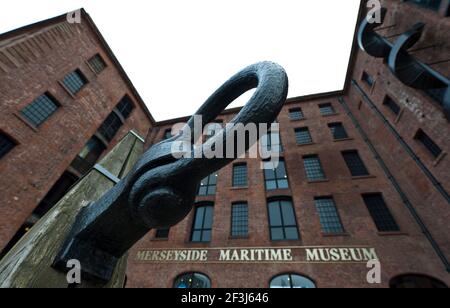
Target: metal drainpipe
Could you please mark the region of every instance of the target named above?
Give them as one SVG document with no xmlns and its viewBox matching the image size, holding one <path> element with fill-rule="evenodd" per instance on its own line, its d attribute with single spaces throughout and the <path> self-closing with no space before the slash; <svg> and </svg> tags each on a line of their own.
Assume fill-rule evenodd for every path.
<svg viewBox="0 0 450 308">
<path fill-rule="evenodd" d="M 383 159 L 381 157 L 363 129 L 360 125 L 358 121 L 351 111 L 344 99 L 340 96 L 339 101 L 352 121 L 356 128 L 371 151 L 387 177 L 392 184 L 395 189 L 401 197 L 402 201 L 416 222 L 419 226 L 424 235 L 430 243 L 436 253 L 444 265 L 448 273 L 450 273 L 450 264 L 447 258 L 441 249 L 439 245 L 435 240 L 425 224 L 412 204 L 405 193 L 400 186 L 398 182 L 390 171 Z"/>
<path fill-rule="evenodd" d="M 421 160 L 414 152 L 408 144 L 404 140 L 396 130 L 389 122 L 363 90 L 355 80 L 352 80 L 352 84 L 372 110 L 374 110 L 377 115 L 382 121 L 383 123 L 390 131 L 403 148 L 410 156 L 416 163 L 438 191 L 446 200 L 450 205 L 450 196 L 448 192 L 444 188 L 442 185 L 434 176 Z"/>
</svg>

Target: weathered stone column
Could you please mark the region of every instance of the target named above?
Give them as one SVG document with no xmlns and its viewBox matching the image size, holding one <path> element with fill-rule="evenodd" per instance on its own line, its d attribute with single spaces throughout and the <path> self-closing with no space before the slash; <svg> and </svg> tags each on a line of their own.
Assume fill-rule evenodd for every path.
<svg viewBox="0 0 450 308">
<path fill-rule="evenodd" d="M 109 153 L 84 177 L 75 185 L 67 195 L 34 226 L 0 262 L 0 288 L 65 288 L 69 286 L 64 272 L 55 270 L 51 265 L 68 234 L 80 210 L 91 202 L 98 199 L 115 185 L 117 180 L 121 179 L 129 172 L 143 152 L 144 148 L 144 140 L 131 131 L 122 140 L 113 150 Z M 117 266 L 112 280 L 106 285 L 97 285 L 91 282 L 83 281 L 80 287 L 97 287 L 120 288 L 124 286 L 127 256 L 124 256 Z"/>
</svg>

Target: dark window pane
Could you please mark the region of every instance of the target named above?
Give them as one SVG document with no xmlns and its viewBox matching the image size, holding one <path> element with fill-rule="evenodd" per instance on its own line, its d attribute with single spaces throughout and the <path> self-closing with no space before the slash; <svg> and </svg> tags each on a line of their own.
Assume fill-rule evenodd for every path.
<svg viewBox="0 0 450 308">
<path fill-rule="evenodd" d="M 394 101 L 389 97 L 386 97 L 383 103 L 386 106 L 396 115 L 398 115 L 400 112 L 400 106 Z"/>
<path fill-rule="evenodd" d="M 194 218 L 193 226 L 191 236 L 191 242 L 210 242 L 211 240 L 212 229 L 213 221 L 213 215 L 214 209 L 213 205 L 205 205 L 201 206 L 197 206 Z"/>
<path fill-rule="evenodd" d="M 287 200 L 273 200 L 268 203 L 269 217 L 270 228 L 271 234 L 271 240 L 277 241 L 278 240 L 298 240 L 299 238 L 298 230 L 295 215 L 295 213 L 292 202 Z"/>
<path fill-rule="evenodd" d="M 299 128 L 295 130 L 295 132 L 297 144 L 301 145 L 304 144 L 311 144 L 313 141 L 309 130 L 306 126 L 305 128 Z"/>
<path fill-rule="evenodd" d="M 320 160 L 318 156 L 314 155 L 315 156 L 307 156 L 303 158 L 304 160 L 304 165 L 307 177 L 309 181 L 312 181 L 325 180 L 326 178 L 322 168 Z"/>
<path fill-rule="evenodd" d="M 96 55 L 90 59 L 88 61 L 91 67 L 94 71 L 94 72 L 98 74 L 103 71 L 106 67 L 106 64 L 102 58 L 98 53 L 97 55 Z"/>
<path fill-rule="evenodd" d="M 346 151 L 342 153 L 342 154 L 347 165 L 353 177 L 354 176 L 364 176 L 369 175 L 369 173 L 358 153 L 357 151 Z"/>
<path fill-rule="evenodd" d="M 280 160 L 276 169 L 273 162 L 264 162 L 265 169 L 264 170 L 266 189 L 268 190 L 281 189 L 285 189 L 289 188 L 287 174 L 284 160 Z"/>
<path fill-rule="evenodd" d="M 21 114 L 32 124 L 37 127 L 47 120 L 59 107 L 59 105 L 49 94 L 45 94 L 40 96 L 34 101 L 22 110 L 21 109 Z"/>
<path fill-rule="evenodd" d="M 398 231 L 400 230 L 397 224 L 384 201 L 384 200 L 381 194 L 374 194 L 372 195 L 363 195 L 364 201 L 376 225 L 378 230 L 382 232 L 391 231 Z"/>
<path fill-rule="evenodd" d="M 301 108 L 296 108 L 294 109 L 290 109 L 289 111 L 290 119 L 293 120 L 301 120 L 305 118 L 303 112 Z"/>
<path fill-rule="evenodd" d="M 347 139 L 348 137 L 348 135 L 342 123 L 331 123 L 328 125 L 335 140 Z"/>
<path fill-rule="evenodd" d="M 5 135 L 1 133 L 0 134 L 0 159 L 2 158 L 16 146 L 15 142 L 12 139 Z"/>
<path fill-rule="evenodd" d="M 198 193 L 199 196 L 204 196 L 215 195 L 216 191 L 216 187 L 218 175 L 219 174 L 215 173 L 209 176 L 201 181 Z"/>
<path fill-rule="evenodd" d="M 130 98 L 128 96 L 124 96 L 121 101 L 120 101 L 116 107 L 117 109 L 125 119 L 128 118 L 134 108 L 134 105 Z"/>
<path fill-rule="evenodd" d="M 419 130 L 419 131 L 416 135 L 415 139 L 422 143 L 429 152 L 436 158 L 438 158 L 442 152 L 442 149 L 422 130 Z"/>
<path fill-rule="evenodd" d="M 247 180 L 247 165 L 245 164 L 241 164 L 239 165 L 234 165 L 233 168 L 233 187 L 245 187 L 248 185 Z"/>
<path fill-rule="evenodd" d="M 327 103 L 325 104 L 320 104 L 319 107 L 321 115 L 325 116 L 327 115 L 331 115 L 335 114 L 335 112 L 334 108 L 331 103 Z"/>
<path fill-rule="evenodd" d="M 80 70 L 74 70 L 76 71 L 72 72 L 65 76 L 64 80 L 63 78 L 63 83 L 68 90 L 73 94 L 75 94 L 80 91 L 82 87 L 86 84 L 87 84 L 87 80 L 81 72 Z"/>
<path fill-rule="evenodd" d="M 362 79 L 368 86 L 372 87 L 374 83 L 374 80 L 372 76 L 365 72 L 363 72 Z"/>
<path fill-rule="evenodd" d="M 266 152 L 281 153 L 284 151 L 283 147 L 279 133 L 271 132 L 269 132 L 269 133 L 261 138 L 261 145 Z"/>
<path fill-rule="evenodd" d="M 106 140 L 110 142 L 114 137 L 120 128 L 123 124 L 121 120 L 117 114 L 113 112 L 108 116 L 108 117 L 103 123 L 101 127 L 100 127 L 98 131 Z"/>
<path fill-rule="evenodd" d="M 96 137 L 94 136 L 87 142 L 85 146 L 71 164 L 71 166 L 81 174 L 83 175 L 89 171 L 93 167 L 100 157 L 106 148 L 104 144 Z"/>
<path fill-rule="evenodd" d="M 186 289 L 195 288 L 211 288 L 211 284 L 210 279 L 206 276 L 202 274 L 196 273 L 188 273 L 182 275 L 175 280 L 174 284 L 174 288 Z"/>
<path fill-rule="evenodd" d="M 165 239 L 169 238 L 170 228 L 167 228 L 163 229 L 157 229 L 156 231 L 155 238 L 161 239 Z"/>
<path fill-rule="evenodd" d="M 234 236 L 247 236 L 248 234 L 248 205 L 245 203 L 242 203 L 238 204 L 233 204 L 232 207 L 232 230 L 231 235 Z"/>
<path fill-rule="evenodd" d="M 315 203 L 316 209 L 319 215 L 322 228 L 323 232 L 330 234 L 343 233 L 344 231 L 337 209 L 334 202 L 332 198 L 316 198 Z"/>
</svg>

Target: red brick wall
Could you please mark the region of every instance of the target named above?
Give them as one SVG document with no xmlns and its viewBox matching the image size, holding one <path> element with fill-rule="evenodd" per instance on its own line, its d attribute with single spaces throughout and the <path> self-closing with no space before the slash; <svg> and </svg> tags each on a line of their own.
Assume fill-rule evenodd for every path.
<svg viewBox="0 0 450 308">
<path fill-rule="evenodd" d="M 62 174 L 83 147 L 88 139 L 92 137 L 101 124 L 124 95 L 128 94 L 134 102 L 136 108 L 110 144 L 110 148 L 132 128 L 143 137 L 147 134 L 150 125 L 150 121 L 127 85 L 86 22 L 71 25 L 64 21 L 43 29 L 32 30 L 25 38 L 14 38 L 0 42 L 0 130 L 15 139 L 19 144 L 0 161 L 0 251 L 7 243 Z M 57 99 L 61 106 L 39 129 L 34 129 L 18 116 L 21 110 L 39 96 L 47 91 Z M 80 69 L 89 82 L 74 98 L 58 83 L 64 76 L 76 69 Z M 109 66 L 97 76 L 85 62 L 99 52 Z"/>
</svg>

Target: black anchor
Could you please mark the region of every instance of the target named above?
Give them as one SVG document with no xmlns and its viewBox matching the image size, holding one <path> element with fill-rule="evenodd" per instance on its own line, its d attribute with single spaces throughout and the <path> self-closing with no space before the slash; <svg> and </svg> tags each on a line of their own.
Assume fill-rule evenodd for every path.
<svg viewBox="0 0 450 308">
<path fill-rule="evenodd" d="M 80 261 L 84 279 L 102 283 L 108 282 L 111 278 L 118 261 L 133 245 L 153 228 L 167 228 L 175 225 L 187 216 L 193 206 L 200 181 L 212 173 L 219 170 L 232 162 L 234 158 L 201 159 L 197 158 L 175 158 L 173 150 L 175 143 L 194 141 L 188 131 L 194 129 L 194 118 L 191 118 L 178 135 L 154 145 L 139 160 L 128 175 L 100 199 L 81 210 L 53 265 L 57 269 L 65 271 L 67 262 L 73 259 Z M 246 125 L 252 123 L 258 124 L 273 123 L 286 100 L 288 89 L 288 80 L 285 70 L 280 66 L 271 62 L 261 62 L 246 68 L 231 78 L 206 101 L 195 114 L 203 117 L 203 123 L 210 123 L 230 104 L 241 95 L 249 90 L 257 88 L 253 96 L 231 123 Z M 225 128 L 222 132 L 207 142 L 215 144 L 225 141 L 232 132 L 232 128 Z M 246 144 L 245 149 L 248 150 L 253 144 Z"/>
</svg>

